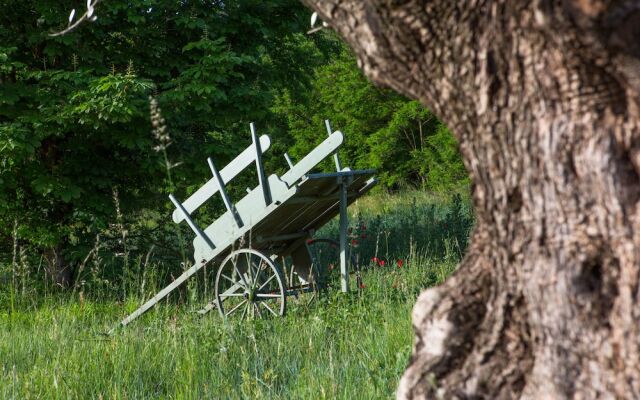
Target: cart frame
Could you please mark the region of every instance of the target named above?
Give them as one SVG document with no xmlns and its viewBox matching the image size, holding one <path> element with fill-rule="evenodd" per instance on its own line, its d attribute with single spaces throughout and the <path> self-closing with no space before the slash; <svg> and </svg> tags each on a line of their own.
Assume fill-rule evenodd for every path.
<svg viewBox="0 0 640 400">
<path fill-rule="evenodd" d="M 118 326 L 126 326 L 155 305 L 206 265 L 226 257 L 219 267 L 218 276 L 227 263 L 232 262 L 237 282 L 221 295 L 250 297 L 259 284 L 253 281 L 250 286 L 247 281 L 271 267 L 276 272 L 278 268 L 273 261 L 279 256 L 289 255 L 302 261 L 300 265 L 312 262 L 306 243 L 317 229 L 333 218 L 338 213 L 340 217 L 340 233 L 339 250 L 341 292 L 349 292 L 348 247 L 348 204 L 369 191 L 378 182 L 373 176 L 374 170 L 352 170 L 342 167 L 337 151 L 345 138 L 340 131 L 333 131 L 327 119 L 325 123 L 328 137 L 295 165 L 286 152 L 284 156 L 290 169 L 280 176 L 275 175 L 266 176 L 261 156 L 270 148 L 271 140 L 267 135 L 257 136 L 255 124 L 249 124 L 253 143 L 219 172 L 212 159 L 206 159 L 213 177 L 182 203 L 172 194 L 168 195 L 175 208 L 171 218 L 176 224 L 185 221 L 194 233 L 194 264 L 185 270 L 180 276 L 120 322 Z M 259 185 L 253 189 L 247 189 L 247 195 L 234 204 L 226 190 L 226 185 L 251 164 L 255 164 Z M 227 211 L 205 229 L 200 228 L 191 215 L 208 200 L 219 193 Z M 329 155 L 333 155 L 336 171 L 332 173 L 309 173 L 312 169 Z M 245 265 L 239 270 L 233 259 L 241 253 L 245 255 L 252 254 L 259 258 L 258 269 L 252 271 L 252 264 Z M 313 290 L 315 285 L 302 278 L 303 284 L 296 287 L 281 288 L 284 303 L 284 297 Z M 218 306 L 222 314 L 222 305 L 212 301 L 199 311 L 203 314 Z M 237 249 L 237 245 L 248 238 L 250 247 Z M 221 302 L 218 291 L 218 277 L 216 281 L 216 299 Z M 263 292 L 256 296 L 267 296 Z"/>
</svg>

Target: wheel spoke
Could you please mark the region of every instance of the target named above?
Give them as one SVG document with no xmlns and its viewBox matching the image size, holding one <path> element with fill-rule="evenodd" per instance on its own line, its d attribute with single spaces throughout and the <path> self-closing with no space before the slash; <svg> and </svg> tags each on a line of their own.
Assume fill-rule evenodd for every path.
<svg viewBox="0 0 640 400">
<path fill-rule="evenodd" d="M 221 272 L 221 276 L 227 280 L 234 284 L 239 283 L 237 282 L 231 278 L 226 275 L 222 273 Z"/>
<path fill-rule="evenodd" d="M 225 259 L 220 267 L 216 281 L 215 295 L 218 309 L 222 317 L 227 317 L 233 314 L 240 315 L 240 319 L 251 318 L 265 318 L 271 315 L 277 316 L 284 313 L 283 309 L 286 301 L 284 289 L 280 271 L 278 267 L 272 260 L 261 253 L 250 249 L 241 249 L 233 253 Z M 265 304 L 272 301 L 274 305 Z"/>
<path fill-rule="evenodd" d="M 233 267 L 235 271 L 240 277 L 245 288 L 248 287 L 248 286 L 243 274 L 241 273 L 240 273 L 239 269 L 238 269 L 236 264 L 233 264 Z"/>
<path fill-rule="evenodd" d="M 236 297 L 242 297 L 244 296 L 244 292 L 242 293 L 235 293 L 221 294 L 220 296 L 221 298 Z"/>
<path fill-rule="evenodd" d="M 263 318 L 262 312 L 260 310 L 259 305 L 258 303 L 253 303 L 254 307 L 254 308 L 257 312 L 259 317 L 262 318 Z"/>
<path fill-rule="evenodd" d="M 263 288 L 267 286 L 267 284 L 277 276 L 277 275 L 275 272 L 271 277 L 264 282 L 258 289 L 258 291 L 262 290 Z"/>
<path fill-rule="evenodd" d="M 245 317 L 246 317 L 247 311 L 249 307 L 249 303 L 245 301 L 246 304 L 242 313 L 241 320 L 242 321 L 244 321 Z"/>
<path fill-rule="evenodd" d="M 279 294 L 261 293 L 259 293 L 255 295 L 257 296 L 255 297 L 260 298 L 279 298 L 282 296 Z"/>
<path fill-rule="evenodd" d="M 252 261 L 252 254 L 248 252 L 245 256 L 245 258 L 246 266 L 249 277 L 250 287 L 253 287 L 255 284 L 255 280 L 253 275 L 252 264 L 251 259 Z"/>
<path fill-rule="evenodd" d="M 227 316 L 231 314 L 239 308 L 244 304 L 247 303 L 247 300 L 245 299 L 226 313 L 225 316 Z"/>
<path fill-rule="evenodd" d="M 254 290 L 259 283 L 262 276 L 262 272 L 263 260 L 260 260 L 260 261 L 256 269 L 257 273 L 257 274 L 256 278 L 254 282 L 254 286 L 252 286 L 252 287 Z"/>
<path fill-rule="evenodd" d="M 272 308 L 268 306 L 268 304 L 264 302 L 260 302 L 260 304 L 261 304 L 267 308 L 274 316 L 278 316 L 278 312 L 277 314 Z"/>
</svg>

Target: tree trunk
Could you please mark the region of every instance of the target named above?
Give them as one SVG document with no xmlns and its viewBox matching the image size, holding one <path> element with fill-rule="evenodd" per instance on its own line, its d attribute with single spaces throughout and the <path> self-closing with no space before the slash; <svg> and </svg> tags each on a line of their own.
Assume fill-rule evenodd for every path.
<svg viewBox="0 0 640 400">
<path fill-rule="evenodd" d="M 412 313 L 415 338 L 414 353 L 398 388 L 397 398 L 640 398 L 640 181 L 640 156 L 638 95 L 640 87 L 640 2 L 593 0 L 476 1 L 303 0 L 350 43 L 369 79 L 420 100 L 437 114 L 456 135 L 472 181 L 477 223 L 468 252 L 455 274 L 440 286 L 422 292 Z"/>
<path fill-rule="evenodd" d="M 61 254 L 61 246 L 54 247 L 51 247 L 46 250 L 44 255 L 47 263 L 47 272 L 56 286 L 63 288 L 68 288 L 71 286 L 73 278 L 73 267 L 65 261 L 63 256 Z"/>
</svg>

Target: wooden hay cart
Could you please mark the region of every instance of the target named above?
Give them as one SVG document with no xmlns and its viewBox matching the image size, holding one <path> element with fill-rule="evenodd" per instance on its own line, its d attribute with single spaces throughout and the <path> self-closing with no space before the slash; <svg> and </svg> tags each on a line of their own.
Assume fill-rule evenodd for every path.
<svg viewBox="0 0 640 400">
<path fill-rule="evenodd" d="M 266 177 L 261 156 L 272 145 L 267 135 L 257 136 L 254 125 L 250 126 L 253 143 L 220 171 L 209 157 L 208 161 L 213 177 L 182 203 L 173 196 L 169 196 L 176 208 L 172 216 L 175 223 L 186 222 L 194 233 L 194 264 L 170 284 L 119 323 L 125 326 L 141 315 L 208 264 L 218 267 L 215 282 L 215 298 L 199 312 L 205 313 L 215 308 L 225 317 L 236 313 L 242 316 L 284 315 L 286 308 L 286 297 L 316 289 L 320 266 L 315 265 L 308 243 L 314 232 L 340 213 L 340 239 L 339 244 L 341 283 L 341 291 L 348 292 L 347 206 L 372 188 L 378 182 L 373 178 L 374 170 L 352 170 L 341 167 L 337 152 L 344 138 L 340 131 L 332 132 L 329 122 L 325 120 L 328 137 L 305 157 L 294 165 L 288 155 L 284 154 L 290 169 L 281 176 L 273 175 Z M 232 203 L 225 187 L 237 175 L 252 164 L 256 166 L 259 185 L 251 190 L 236 204 Z M 191 214 L 216 194 L 220 194 L 227 211 L 205 229 L 201 229 L 191 218 Z M 283 271 L 276 261 L 290 255 L 293 273 L 300 279 L 298 285 L 285 281 Z M 337 173 L 309 173 L 315 166 L 333 153 Z"/>
</svg>

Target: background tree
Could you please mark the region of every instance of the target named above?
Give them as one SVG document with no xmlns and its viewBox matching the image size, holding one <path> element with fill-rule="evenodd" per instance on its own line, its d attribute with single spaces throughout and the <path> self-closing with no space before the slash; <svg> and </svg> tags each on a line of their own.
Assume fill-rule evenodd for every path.
<svg viewBox="0 0 640 400">
<path fill-rule="evenodd" d="M 179 246 L 173 225 L 164 223 L 171 207 L 165 195 L 172 190 L 181 199 L 197 189 L 210 174 L 204 159 L 209 155 L 222 166 L 249 143 L 248 122 L 256 122 L 260 133 L 271 134 L 274 144 L 266 159 L 268 170 L 277 172 L 286 166 L 279 154 L 292 148 L 292 156 L 298 160 L 325 137 L 323 119 L 328 118 L 348 137 L 343 156 L 345 163 L 358 168 L 378 168 L 385 187 L 395 189 L 408 185 L 442 191 L 466 186 L 467 179 L 454 138 L 428 109 L 389 90 L 373 87 L 355 65 L 354 57 L 334 34 L 305 35 L 309 12 L 295 0 L 262 1 L 254 0 L 173 2 L 165 0 L 114 1 L 100 2 L 96 9 L 97 21 L 83 24 L 63 36 L 49 36 L 67 23 L 69 8 L 85 9 L 83 0 L 64 7 L 53 1 L 24 1 L 17 5 L 0 0 L 0 161 L 0 251 L 0 255 L 12 255 L 14 233 L 23 248 L 30 247 L 34 255 L 44 254 L 49 274 L 60 286 L 67 286 L 77 277 L 76 269 L 95 245 L 97 234 L 106 244 L 105 264 L 115 278 L 127 264 L 112 257 L 154 244 L 165 252 L 167 264 L 178 265 Z M 163 120 L 163 134 L 151 135 L 149 96 L 153 96 L 162 111 L 155 124 Z M 214 201 L 195 215 L 197 221 L 208 222 L 217 207 Z M 233 197 L 245 192 L 242 181 L 231 189 Z"/>
<path fill-rule="evenodd" d="M 331 43 L 299 33 L 307 27 L 308 13 L 297 1 L 176 2 L 159 0 L 100 3 L 98 20 L 60 37 L 47 36 L 66 20 L 69 9 L 54 1 L 0 2 L 0 138 L 0 233 L 9 239 L 16 221 L 21 242 L 45 253 L 51 276 L 63 287 L 71 283 L 77 261 L 84 258 L 96 235 L 117 219 L 114 193 L 118 192 L 119 214 L 148 221 L 149 215 L 140 216 L 144 210 L 162 210 L 168 206 L 165 193 L 178 187 L 190 190 L 208 176 L 204 159 L 211 155 L 221 166 L 249 143 L 248 123 L 255 120 L 261 133 L 281 134 L 279 119 L 269 110 L 277 90 L 299 90 L 307 85 L 314 63 L 324 61 L 333 52 Z M 168 165 L 151 133 L 148 95 L 157 97 L 172 141 Z M 181 168 L 172 168 L 177 161 L 184 162 Z M 306 60 L 295 66 L 290 59 Z M 172 179 L 167 179 L 167 169 L 172 170 Z M 179 198 L 186 193 L 177 189 Z"/>
<path fill-rule="evenodd" d="M 323 132 L 325 119 L 329 118 L 334 128 L 348 133 L 340 156 L 353 168 L 378 168 L 381 184 L 392 189 L 409 186 L 419 187 L 433 191 L 442 191 L 465 187 L 468 183 L 468 175 L 462 163 L 456 140 L 436 116 L 417 101 L 408 99 L 390 90 L 373 86 L 357 67 L 354 56 L 341 41 L 336 44 L 341 49 L 329 62 L 316 66 L 309 89 L 296 92 L 284 89 L 277 99 L 274 111 L 286 119 L 291 145 L 291 155 L 300 158 L 307 154 L 317 142 L 318 134 Z M 330 170 L 335 168 L 332 162 L 327 162 L 325 168 Z M 331 34 L 326 36 L 331 40 L 335 40 Z"/>
<path fill-rule="evenodd" d="M 640 397 L 640 257 L 639 175 L 640 171 L 639 129 L 640 51 L 636 41 L 640 33 L 640 12 L 636 1 L 481 1 L 477 2 L 423 1 L 388 2 L 355 0 L 341 1 L 304 0 L 349 42 L 368 78 L 425 103 L 450 127 L 459 141 L 466 166 L 471 175 L 477 223 L 468 252 L 455 274 L 442 286 L 424 291 L 412 312 L 416 336 L 413 356 L 398 390 L 398 398 L 555 398 Z"/>
</svg>

